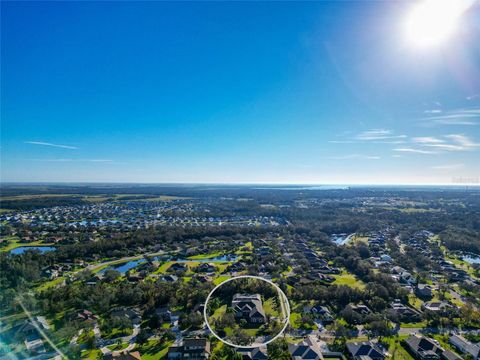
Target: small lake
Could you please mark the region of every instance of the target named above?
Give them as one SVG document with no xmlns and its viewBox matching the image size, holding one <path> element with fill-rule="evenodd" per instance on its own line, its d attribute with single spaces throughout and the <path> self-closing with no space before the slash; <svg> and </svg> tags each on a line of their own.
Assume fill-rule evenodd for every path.
<svg viewBox="0 0 480 360">
<path fill-rule="evenodd" d="M 145 262 L 145 259 L 138 259 L 140 260 L 135 260 L 129 261 L 125 263 L 108 267 L 100 271 L 99 273 L 103 273 L 107 270 L 115 270 L 119 272 L 123 275 L 129 270 L 132 269 Z"/>
<path fill-rule="evenodd" d="M 462 257 L 462 261 L 463 260 L 471 264 L 480 264 L 480 256 L 468 255 L 466 255 Z"/>
<path fill-rule="evenodd" d="M 351 234 L 347 236 L 346 234 L 339 234 L 341 235 L 336 235 L 331 237 L 331 240 L 337 245 L 343 245 L 347 243 L 352 237 L 355 234 Z"/>
<path fill-rule="evenodd" d="M 37 250 L 43 253 L 53 251 L 57 250 L 56 249 L 55 247 L 45 246 L 23 246 L 12 249 L 8 252 L 11 254 L 15 254 L 13 255 L 22 254 L 28 250 Z"/>
</svg>

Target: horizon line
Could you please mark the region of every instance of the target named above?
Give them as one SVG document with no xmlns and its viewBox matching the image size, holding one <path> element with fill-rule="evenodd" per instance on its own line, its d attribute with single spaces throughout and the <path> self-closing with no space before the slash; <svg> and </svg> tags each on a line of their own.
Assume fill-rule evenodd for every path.
<svg viewBox="0 0 480 360">
<path fill-rule="evenodd" d="M 458 183 L 392 183 L 388 182 L 382 183 L 339 183 L 313 183 L 291 182 L 149 182 L 119 181 L 0 181 L 0 185 L 25 184 L 33 185 L 38 184 L 71 184 L 81 184 L 108 184 L 123 185 L 121 184 L 138 185 L 231 185 L 254 186 L 262 185 L 263 186 L 344 186 L 441 186 L 462 187 L 467 186 L 480 187 L 480 182 Z"/>
</svg>

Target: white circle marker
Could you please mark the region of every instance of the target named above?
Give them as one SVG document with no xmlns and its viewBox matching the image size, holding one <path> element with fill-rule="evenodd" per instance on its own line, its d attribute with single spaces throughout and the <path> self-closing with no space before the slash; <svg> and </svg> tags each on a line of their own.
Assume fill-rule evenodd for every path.
<svg viewBox="0 0 480 360">
<path fill-rule="evenodd" d="M 219 284 L 211 291 L 207 297 L 204 308 L 204 319 L 207 326 L 210 331 L 217 339 L 230 346 L 238 348 L 248 348 L 265 346 L 266 345 L 273 341 L 282 334 L 285 330 L 289 323 L 290 315 L 290 307 L 287 296 L 285 294 L 276 284 L 271 281 L 264 278 L 258 276 L 248 275 L 242 275 L 240 276 L 232 277 L 226 280 Z M 285 300 L 285 302 L 287 313 L 284 326 L 279 333 L 269 340 L 264 343 L 259 344 L 255 343 L 250 345 L 239 345 L 231 343 L 223 339 L 218 335 L 214 332 L 209 323 L 207 313 L 207 305 L 212 295 L 218 288 L 227 283 L 234 280 L 244 278 L 251 278 L 264 281 L 275 287 L 280 294 Z M 282 301 L 282 299 L 279 300 Z"/>
</svg>

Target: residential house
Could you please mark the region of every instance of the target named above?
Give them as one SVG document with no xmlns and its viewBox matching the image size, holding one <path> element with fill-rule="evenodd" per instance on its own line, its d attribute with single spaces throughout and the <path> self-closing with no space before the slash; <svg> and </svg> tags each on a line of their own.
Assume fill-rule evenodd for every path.
<svg viewBox="0 0 480 360">
<path fill-rule="evenodd" d="M 391 303 L 391 308 L 387 310 L 388 313 L 392 319 L 398 320 L 402 322 L 417 322 L 421 321 L 422 316 L 419 311 L 411 307 L 402 304 L 399 300 L 395 300 L 395 301 Z"/>
<path fill-rule="evenodd" d="M 161 276 L 161 280 L 166 281 L 164 282 L 169 282 L 171 283 L 176 282 L 178 281 L 178 277 L 174 275 L 166 275 L 162 277 Z"/>
<path fill-rule="evenodd" d="M 456 348 L 462 353 L 466 355 L 470 355 L 471 356 L 473 360 L 477 360 L 480 359 L 480 346 L 469 341 L 462 336 L 460 335 L 454 334 L 452 335 L 451 335 L 449 339 L 449 343 L 453 345 Z"/>
<path fill-rule="evenodd" d="M 366 342 L 359 342 L 347 343 L 346 346 L 352 360 L 384 360 L 385 356 L 380 348 L 373 342 L 368 341 Z"/>
<path fill-rule="evenodd" d="M 461 358 L 456 354 L 448 350 L 443 349 L 437 341 L 433 339 L 417 334 L 414 334 L 404 341 L 404 343 L 407 349 L 416 359 L 421 360 L 461 360 Z"/>
<path fill-rule="evenodd" d="M 172 313 L 166 306 L 161 306 L 156 309 L 155 312 L 159 319 L 160 319 L 163 321 L 169 322 L 171 321 Z"/>
<path fill-rule="evenodd" d="M 168 269 L 168 271 L 187 271 L 188 269 L 187 265 L 182 263 L 173 263 Z"/>
<path fill-rule="evenodd" d="M 319 344 L 315 341 L 313 337 L 308 336 L 305 340 L 300 343 L 296 344 L 288 344 L 288 350 L 290 353 L 293 360 L 323 360 L 324 358 L 321 351 Z"/>
<path fill-rule="evenodd" d="M 451 304 L 446 301 L 434 301 L 430 302 L 427 302 L 423 304 L 422 305 L 422 309 L 425 310 L 440 313 L 444 313 L 449 309 L 454 307 Z"/>
<path fill-rule="evenodd" d="M 202 338 L 194 338 L 190 339 L 184 339 L 181 344 L 172 346 L 168 349 L 167 359 L 180 359 L 187 358 L 190 360 L 207 360 L 210 356 L 210 343 L 208 339 Z"/>
<path fill-rule="evenodd" d="M 334 319 L 330 311 L 326 306 L 317 305 L 310 307 L 306 307 L 304 308 L 304 312 L 312 314 L 315 318 L 317 318 L 321 320 L 323 324 L 329 324 L 333 323 Z"/>
<path fill-rule="evenodd" d="M 131 308 L 127 308 L 121 307 L 123 308 L 113 309 L 110 315 L 113 317 L 125 318 L 129 320 L 134 324 L 138 324 L 141 322 L 141 318 L 140 313 L 137 309 Z"/>
<path fill-rule="evenodd" d="M 346 306 L 351 309 L 351 310 L 359 315 L 364 316 L 371 314 L 372 312 L 366 305 L 360 304 L 350 304 Z"/>
<path fill-rule="evenodd" d="M 267 319 L 264 311 L 262 302 L 260 294 L 234 294 L 232 301 L 232 308 L 234 312 L 235 318 L 239 320 L 244 318 L 248 323 L 255 324 L 259 324 L 266 323 Z"/>
<path fill-rule="evenodd" d="M 415 293 L 419 298 L 426 299 L 431 299 L 433 296 L 432 288 L 430 285 L 426 284 L 418 284 L 415 289 Z"/>
<path fill-rule="evenodd" d="M 268 359 L 267 348 L 266 346 L 259 346 L 261 347 L 247 348 L 236 348 L 236 352 L 241 355 L 243 360 L 266 360 Z"/>
<path fill-rule="evenodd" d="M 25 347 L 30 354 L 34 354 L 45 353 L 46 351 L 44 346 L 44 342 L 37 332 L 29 335 L 25 338 L 24 343 Z"/>
<path fill-rule="evenodd" d="M 85 309 L 79 312 L 78 311 L 76 318 L 82 321 L 93 321 L 98 319 L 98 316 L 94 315 L 93 314 L 91 311 Z"/>
<path fill-rule="evenodd" d="M 201 264 L 195 268 L 195 271 L 205 273 L 211 273 L 216 271 L 216 268 L 214 264 L 210 263 L 203 263 Z"/>
</svg>

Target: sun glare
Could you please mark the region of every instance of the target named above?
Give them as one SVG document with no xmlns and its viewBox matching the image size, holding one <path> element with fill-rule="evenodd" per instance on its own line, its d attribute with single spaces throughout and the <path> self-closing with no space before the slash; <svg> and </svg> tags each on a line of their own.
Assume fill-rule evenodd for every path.
<svg viewBox="0 0 480 360">
<path fill-rule="evenodd" d="M 453 35 L 457 28 L 461 15 L 472 5 L 473 1 L 469 0 L 425 0 L 415 5 L 408 17 L 406 23 L 406 31 L 407 41 L 411 44 L 418 46 L 432 46 L 440 44 Z"/>
</svg>

